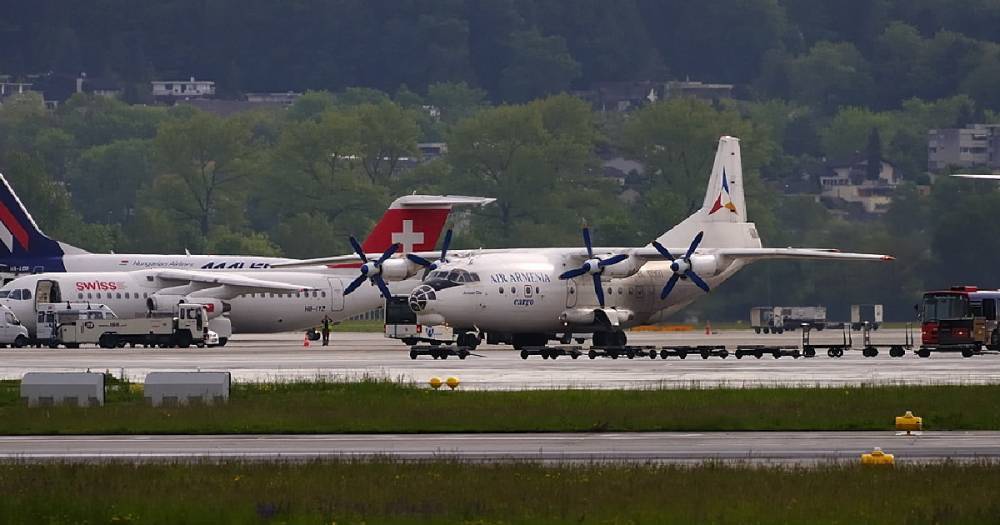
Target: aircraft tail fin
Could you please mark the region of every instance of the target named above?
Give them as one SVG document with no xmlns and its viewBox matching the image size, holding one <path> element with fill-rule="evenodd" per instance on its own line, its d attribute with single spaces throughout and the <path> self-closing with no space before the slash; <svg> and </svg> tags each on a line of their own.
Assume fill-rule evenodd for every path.
<svg viewBox="0 0 1000 525">
<path fill-rule="evenodd" d="M 366 253 L 380 253 L 394 243 L 400 243 L 403 253 L 435 250 L 441 233 L 453 207 L 461 205 L 486 205 L 496 200 L 491 198 L 461 196 L 409 195 L 396 198 L 363 242 L 362 247 Z"/>
<path fill-rule="evenodd" d="M 12 267 L 46 267 L 50 265 L 49 261 L 68 253 L 87 253 L 79 248 L 53 240 L 41 231 L 34 219 L 14 191 L 4 176 L 0 173 L 0 263 Z"/>
<path fill-rule="evenodd" d="M 747 212 L 744 191 L 744 181 L 739 138 L 723 135 L 719 140 L 718 146 L 702 207 L 686 219 L 657 239 L 662 244 L 668 246 L 687 246 L 698 232 L 704 231 L 705 235 L 701 246 L 716 248 L 747 248 L 760 247 L 761 243 L 755 226 L 747 220 Z"/>
</svg>

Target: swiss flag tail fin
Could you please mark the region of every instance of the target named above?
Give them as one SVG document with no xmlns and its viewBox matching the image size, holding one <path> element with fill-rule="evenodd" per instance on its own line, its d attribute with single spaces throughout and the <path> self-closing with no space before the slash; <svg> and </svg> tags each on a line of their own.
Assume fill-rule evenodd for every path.
<svg viewBox="0 0 1000 525">
<path fill-rule="evenodd" d="M 453 207 L 464 205 L 486 205 L 496 200 L 491 198 L 460 196 L 408 195 L 395 200 L 362 243 L 362 248 L 365 253 L 376 253 L 383 252 L 392 244 L 399 244 L 402 253 L 429 251 L 435 250 L 439 238 Z"/>
</svg>

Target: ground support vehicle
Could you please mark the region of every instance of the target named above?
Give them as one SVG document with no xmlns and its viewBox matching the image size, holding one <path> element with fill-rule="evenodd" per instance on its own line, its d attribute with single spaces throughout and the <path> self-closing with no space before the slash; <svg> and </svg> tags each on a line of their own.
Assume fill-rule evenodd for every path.
<svg viewBox="0 0 1000 525">
<path fill-rule="evenodd" d="M 637 357 L 648 357 L 654 360 L 657 354 L 658 348 L 653 346 L 631 346 L 628 345 L 619 347 L 614 346 L 602 347 L 592 346 L 589 350 L 587 354 L 590 359 L 594 359 L 598 357 L 608 357 L 612 359 L 623 357 L 630 359 Z"/>
<path fill-rule="evenodd" d="M 665 346 L 660 351 L 660 358 L 665 359 L 671 356 L 675 356 L 684 359 L 689 355 L 698 355 L 705 359 L 714 356 L 720 357 L 724 359 L 728 357 L 729 353 L 725 345 L 698 345 L 696 346 Z"/>
<path fill-rule="evenodd" d="M 870 330 L 877 330 L 883 322 L 883 305 L 879 304 L 857 304 L 851 306 L 851 328 L 856 331 L 864 329 L 866 322 Z"/>
<path fill-rule="evenodd" d="M 17 348 L 21 348 L 28 345 L 30 341 L 27 328 L 23 326 L 12 310 L 6 306 L 0 305 L 0 347 L 7 347 L 8 345 Z"/>
<path fill-rule="evenodd" d="M 97 344 L 103 348 L 113 348 L 134 345 L 187 348 L 193 344 L 204 346 L 208 329 L 207 312 L 203 305 L 190 303 L 178 304 L 172 317 L 150 317 L 134 319 L 106 319 L 80 320 L 64 323 L 59 326 L 58 343 L 66 345 Z"/>
<path fill-rule="evenodd" d="M 434 346 L 444 344 L 449 345 L 456 342 L 456 337 L 452 328 L 444 325 L 431 326 L 418 324 L 415 313 L 411 310 L 408 304 L 408 296 L 394 296 L 385 301 L 384 332 L 385 337 L 402 340 L 404 344 L 414 346 L 420 343 L 427 343 Z M 459 334 L 461 340 L 457 342 L 462 346 L 471 346 L 473 350 L 478 344 L 478 336 L 468 337 L 473 334 Z"/>
<path fill-rule="evenodd" d="M 455 346 L 427 345 L 411 345 L 409 355 L 412 360 L 423 355 L 430 356 L 435 359 L 446 359 L 450 356 L 455 356 L 463 360 L 473 354 L 474 348 Z"/>
<path fill-rule="evenodd" d="M 804 355 L 797 346 L 791 345 L 738 345 L 734 353 L 737 359 L 741 359 L 745 356 L 751 356 L 759 359 L 764 355 L 770 355 L 777 359 L 781 357 L 791 357 L 796 359 Z M 813 355 L 807 357 L 814 357 L 814 352 Z"/>
<path fill-rule="evenodd" d="M 818 330 L 822 330 L 828 326 L 826 318 L 826 307 L 820 306 L 759 306 L 751 308 L 750 315 L 750 325 L 756 333 L 771 333 L 780 334 L 786 331 L 793 331 L 805 325 Z"/>
<path fill-rule="evenodd" d="M 929 357 L 932 352 L 960 352 L 965 357 L 971 357 L 984 352 L 984 348 L 988 350 L 1000 350 L 1000 291 L 979 290 L 976 286 L 956 286 L 947 290 L 926 292 L 923 297 L 922 305 L 918 306 L 918 314 L 921 320 L 921 346 L 917 351 L 917 355 L 924 358 Z"/>
<path fill-rule="evenodd" d="M 871 336 L 871 331 L 876 329 L 875 326 L 865 322 L 862 326 L 863 347 L 862 352 L 865 357 L 878 357 L 880 349 L 888 349 L 889 356 L 896 358 L 905 356 L 906 351 L 914 348 L 914 338 L 911 324 L 907 324 L 904 343 L 872 343 Z"/>
<path fill-rule="evenodd" d="M 85 302 L 67 302 L 63 303 L 40 303 L 36 305 L 36 322 L 35 337 L 30 343 L 39 346 L 44 345 L 54 349 L 61 343 L 70 348 L 78 347 L 79 343 L 62 343 L 59 331 L 63 324 L 86 321 L 117 319 L 117 315 L 107 305 Z"/>
<path fill-rule="evenodd" d="M 807 324 L 802 324 L 802 353 L 807 357 L 811 357 L 815 356 L 817 352 L 826 351 L 829 358 L 842 357 L 844 353 L 852 348 L 853 342 L 851 332 L 846 326 L 841 329 L 842 333 L 842 342 L 836 342 L 812 343 L 811 336 L 812 327 Z"/>
</svg>

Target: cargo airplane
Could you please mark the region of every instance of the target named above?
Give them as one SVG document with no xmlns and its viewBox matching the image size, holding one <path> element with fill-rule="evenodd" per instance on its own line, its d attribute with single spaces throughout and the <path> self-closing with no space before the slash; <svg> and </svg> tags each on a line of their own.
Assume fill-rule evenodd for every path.
<svg viewBox="0 0 1000 525">
<path fill-rule="evenodd" d="M 488 342 L 512 344 L 516 347 L 545 345 L 551 338 L 568 342 L 572 334 L 593 333 L 595 346 L 618 346 L 626 344 L 625 327 L 662 321 L 723 282 L 752 261 L 774 259 L 795 259 L 848 261 L 889 261 L 893 257 L 822 249 L 763 248 L 756 226 L 747 220 L 739 140 L 725 135 L 720 140 L 702 208 L 645 247 L 617 248 L 593 247 L 588 229 L 583 231 L 584 247 L 456 251 L 416 253 L 384 262 L 385 270 L 398 277 L 407 277 L 425 268 L 430 271 L 422 283 L 409 294 L 408 303 L 422 325 L 446 324 L 453 327 L 461 345 L 476 346 L 485 335 Z M 311 263 L 331 263 L 347 260 L 344 256 L 307 261 Z M 276 266 L 294 267 L 303 263 L 281 263 Z"/>
</svg>

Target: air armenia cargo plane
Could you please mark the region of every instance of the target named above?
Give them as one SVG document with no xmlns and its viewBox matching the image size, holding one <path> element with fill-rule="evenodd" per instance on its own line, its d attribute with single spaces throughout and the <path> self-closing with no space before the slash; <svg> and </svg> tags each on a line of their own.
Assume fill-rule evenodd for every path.
<svg viewBox="0 0 1000 525">
<path fill-rule="evenodd" d="M 408 254 L 405 259 L 386 260 L 378 271 L 404 279 L 427 266 L 431 271 L 420 286 L 413 289 L 407 301 L 422 325 L 449 324 L 460 337 L 460 344 L 474 346 L 485 336 L 489 342 L 506 342 L 518 347 L 543 345 L 555 337 L 569 343 L 570 334 L 593 332 L 595 346 L 617 346 L 626 344 L 625 327 L 661 321 L 720 284 L 751 262 L 768 259 L 796 259 L 849 261 L 884 261 L 893 259 L 886 255 L 843 253 L 833 250 L 782 248 L 763 248 L 756 226 L 747 220 L 739 140 L 725 135 L 720 140 L 702 208 L 645 247 L 592 247 L 589 231 L 584 230 L 584 247 L 458 251 L 440 256 L 432 252 Z M 279 265 L 292 268 L 304 263 L 337 262 L 346 258 L 335 257 Z"/>
</svg>

